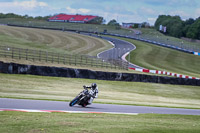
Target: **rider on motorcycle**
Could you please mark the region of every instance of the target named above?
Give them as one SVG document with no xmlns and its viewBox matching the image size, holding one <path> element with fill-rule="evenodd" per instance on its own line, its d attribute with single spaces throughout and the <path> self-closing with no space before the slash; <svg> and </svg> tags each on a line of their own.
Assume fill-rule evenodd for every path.
<svg viewBox="0 0 200 133">
<path fill-rule="evenodd" d="M 82 86 L 85 88 L 89 88 L 90 90 L 89 91 L 90 99 L 88 100 L 88 104 L 91 104 L 93 102 L 94 98 L 97 98 L 98 96 L 98 87 L 96 83 L 92 83 L 91 86 L 84 86 L 86 85 Z"/>
</svg>

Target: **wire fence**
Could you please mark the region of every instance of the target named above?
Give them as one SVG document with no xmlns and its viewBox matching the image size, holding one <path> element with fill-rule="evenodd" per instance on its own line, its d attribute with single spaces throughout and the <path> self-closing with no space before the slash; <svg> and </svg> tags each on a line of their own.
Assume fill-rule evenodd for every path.
<svg viewBox="0 0 200 133">
<path fill-rule="evenodd" d="M 58 53 L 44 51 L 38 50 L 26 49 L 13 47 L 5 46 L 0 46 L 0 57 L 7 58 L 17 59 L 22 60 L 37 61 L 41 62 L 54 63 L 70 65 L 77 66 L 96 67 L 102 68 L 119 69 L 128 70 L 128 62 L 121 60 L 114 59 L 104 60 L 100 58 L 83 55 L 82 55 L 62 54 Z"/>
</svg>

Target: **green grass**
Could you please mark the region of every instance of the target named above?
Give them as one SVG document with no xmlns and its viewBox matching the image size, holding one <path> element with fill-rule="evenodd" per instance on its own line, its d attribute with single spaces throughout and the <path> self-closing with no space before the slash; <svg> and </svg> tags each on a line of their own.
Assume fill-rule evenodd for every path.
<svg viewBox="0 0 200 133">
<path fill-rule="evenodd" d="M 187 75 L 190 76 L 199 77 L 200 79 L 200 57 L 195 55 L 182 52 L 168 48 L 163 47 L 143 42 L 130 39 L 128 39 L 120 38 L 120 39 L 128 41 L 132 43 L 136 46 L 136 49 L 135 50 L 131 52 L 130 58 L 132 63 L 145 68 L 153 70 L 160 70 L 170 72 Z M 127 55 L 127 59 L 128 61 L 128 57 Z"/>
<path fill-rule="evenodd" d="M 93 101 L 99 103 L 120 104 L 136 105 L 155 106 L 169 107 L 190 108 L 200 108 L 200 87 L 198 86 L 169 85 L 148 83 L 132 82 L 93 80 L 87 79 L 68 78 L 50 77 L 40 76 L 26 75 L 4 74 L 0 74 L 0 98 L 11 98 L 34 99 L 52 100 L 61 101 L 69 101 L 73 99 L 83 88 L 81 87 L 84 85 L 89 85 L 94 82 L 98 83 L 99 89 L 99 98 Z"/>
<path fill-rule="evenodd" d="M 80 114 L 58 113 L 33 113 L 15 112 L 11 112 L 5 111 L 7 112 L 0 112 L 0 132 L 5 133 L 7 132 L 12 133 L 24 133 L 22 132 L 31 133 L 47 133 L 45 132 L 52 133 L 92 133 L 173 133 L 200 133 L 200 116 L 180 115 L 170 115 L 150 114 L 128 115 L 119 115 L 97 114 Z"/>
<path fill-rule="evenodd" d="M 61 53 L 72 53 L 77 54 L 78 52 L 80 56 L 82 54 L 86 55 L 95 56 L 100 52 L 112 47 L 107 41 L 101 39 L 83 35 L 79 34 L 72 33 L 59 31 L 49 30 L 40 29 L 24 28 L 18 27 L 2 26 L 1 24 L 0 29 L 0 45 L 6 45 L 20 48 L 40 50 L 44 51 Z"/>
<path fill-rule="evenodd" d="M 3 18 L 5 19 L 0 19 L 0 23 L 7 24 L 12 24 L 26 26 L 33 26 L 45 28 L 45 27 L 52 28 L 68 29 L 75 30 L 87 31 L 94 32 L 102 32 L 106 29 L 108 32 L 109 33 L 119 34 L 124 35 L 128 35 L 132 36 L 134 32 L 132 30 L 134 29 L 122 29 L 124 28 L 118 29 L 117 30 L 115 26 L 102 25 L 90 24 L 71 23 L 53 22 L 49 22 L 41 20 L 35 20 L 10 18 Z M 172 44 L 176 46 L 187 48 L 196 49 L 200 50 L 200 46 L 199 43 L 196 43 L 183 40 L 178 38 L 167 36 L 164 35 L 152 28 L 139 28 L 135 30 L 140 30 L 142 31 L 142 35 L 141 36 L 145 38 L 149 38 L 151 40 L 155 40 L 159 42 L 167 43 Z M 183 41 L 183 45 L 182 47 L 182 43 Z"/>
<path fill-rule="evenodd" d="M 189 48 L 198 49 L 200 50 L 200 46 L 199 43 L 195 42 L 193 42 L 187 41 L 182 39 L 169 36 L 163 34 L 152 28 L 140 28 L 137 30 L 141 30 L 142 34 L 141 36 L 147 38 L 151 39 L 149 40 L 154 39 L 156 41 L 170 44 L 174 44 L 173 45 L 185 48 Z M 185 46 L 180 46 L 183 45 Z"/>
</svg>

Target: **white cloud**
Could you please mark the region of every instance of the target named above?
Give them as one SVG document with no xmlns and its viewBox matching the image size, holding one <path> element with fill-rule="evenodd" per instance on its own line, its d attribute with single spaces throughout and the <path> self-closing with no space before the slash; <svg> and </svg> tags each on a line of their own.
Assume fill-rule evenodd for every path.
<svg viewBox="0 0 200 133">
<path fill-rule="evenodd" d="M 48 6 L 48 4 L 44 2 L 39 2 L 36 0 L 31 0 L 29 1 L 24 1 L 20 2 L 16 1 L 12 2 L 0 2 L 0 10 L 3 9 L 5 9 L 10 10 L 14 8 L 23 10 L 24 9 L 28 10 L 39 7 L 44 7 Z"/>
<path fill-rule="evenodd" d="M 157 19 L 158 18 L 149 18 L 147 19 L 150 24 L 153 25 Z"/>
<path fill-rule="evenodd" d="M 199 8 L 195 10 L 194 18 L 196 18 L 200 17 L 200 8 Z"/>
<path fill-rule="evenodd" d="M 22 1 L 18 2 L 20 1 L 6 2 L 0 2 L 0 12 L 3 13 L 13 13 L 23 15 L 27 14 L 32 16 L 36 16 L 45 15 L 41 13 L 43 13 L 50 9 L 49 8 L 48 4 L 44 2 L 40 2 L 36 0 L 23 0 L 25 1 Z"/>
<path fill-rule="evenodd" d="M 169 14 L 173 16 L 177 15 L 181 17 L 182 18 L 187 18 L 191 16 L 191 15 L 186 12 L 182 10 L 178 10 L 174 11 L 171 11 Z"/>
<path fill-rule="evenodd" d="M 84 13 L 85 14 L 90 12 L 90 10 L 88 9 L 81 8 L 77 9 L 74 9 L 68 6 L 66 8 L 69 13 L 73 14 L 80 13 Z"/>
<path fill-rule="evenodd" d="M 151 8 L 143 7 L 142 7 L 138 9 L 138 12 L 141 12 L 142 14 L 149 15 L 155 15 L 156 13 L 156 11 Z"/>
<path fill-rule="evenodd" d="M 37 2 L 37 0 L 30 0 L 32 1 L 27 1 L 17 2 L 17 1 L 12 4 L 15 6 L 19 6 L 25 9 L 30 9 L 38 7 L 43 7 L 47 6 L 47 4 L 43 2 Z"/>
</svg>

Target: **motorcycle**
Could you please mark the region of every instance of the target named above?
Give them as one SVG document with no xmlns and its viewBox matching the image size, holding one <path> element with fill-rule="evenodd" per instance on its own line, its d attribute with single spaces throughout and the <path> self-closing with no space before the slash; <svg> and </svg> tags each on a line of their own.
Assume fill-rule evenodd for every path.
<svg viewBox="0 0 200 133">
<path fill-rule="evenodd" d="M 69 104 L 70 107 L 74 106 L 76 104 L 83 106 L 81 107 L 86 107 L 88 104 L 88 100 L 90 99 L 91 95 L 89 93 L 88 87 L 87 89 L 84 85 L 83 88 L 84 86 L 84 90 L 77 95 Z"/>
</svg>

